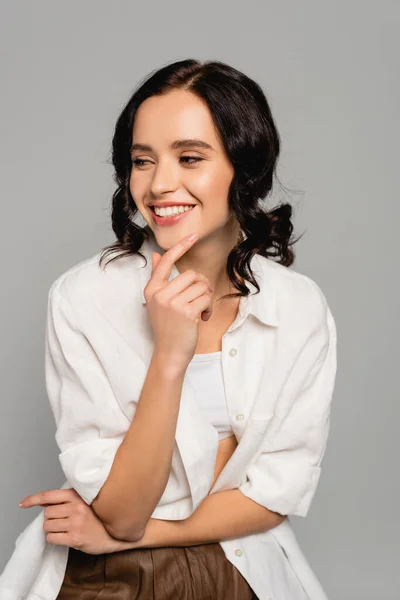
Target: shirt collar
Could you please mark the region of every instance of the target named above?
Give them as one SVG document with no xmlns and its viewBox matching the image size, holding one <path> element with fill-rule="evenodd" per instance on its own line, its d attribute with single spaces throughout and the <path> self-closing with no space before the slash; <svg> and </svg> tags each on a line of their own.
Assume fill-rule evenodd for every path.
<svg viewBox="0 0 400 600">
<path fill-rule="evenodd" d="M 260 291 L 258 294 L 256 287 L 250 282 L 246 281 L 246 285 L 250 291 L 250 295 L 241 298 L 240 312 L 244 311 L 244 315 L 250 314 L 254 315 L 258 320 L 267 325 L 272 326 L 279 326 L 280 324 L 277 314 L 277 308 L 275 292 L 271 276 L 273 273 L 269 271 L 269 259 L 255 253 L 250 262 L 251 268 L 260 286 Z M 140 249 L 141 254 L 145 256 L 147 260 L 147 264 L 139 268 L 140 275 L 142 303 L 145 304 L 146 300 L 144 294 L 144 289 L 151 275 L 152 263 L 152 252 L 157 252 L 162 255 L 165 251 L 158 244 L 152 231 L 147 228 L 149 232 L 149 238 L 145 239 Z M 168 281 L 172 281 L 179 273 L 174 263 Z"/>
</svg>

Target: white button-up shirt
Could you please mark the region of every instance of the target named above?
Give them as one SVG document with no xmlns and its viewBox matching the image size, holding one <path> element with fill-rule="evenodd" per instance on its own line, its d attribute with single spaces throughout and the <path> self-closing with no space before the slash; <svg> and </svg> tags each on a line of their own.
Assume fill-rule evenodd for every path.
<svg viewBox="0 0 400 600">
<path fill-rule="evenodd" d="M 188 518 L 208 494 L 236 488 L 260 505 L 284 515 L 306 516 L 316 491 L 329 432 L 332 394 L 336 372 L 336 327 L 325 297 L 318 285 L 310 278 L 260 255 L 252 257 L 251 266 L 260 287 L 260 292 L 249 282 L 250 296 L 241 297 L 237 317 L 222 337 L 222 371 L 231 425 L 239 444 L 211 489 L 219 440 L 217 430 L 209 423 L 196 400 L 196 391 L 185 377 L 182 389 L 170 478 L 152 517 L 171 520 Z M 147 266 L 140 255 L 126 256 L 111 262 L 102 270 L 98 265 L 100 252 L 70 268 L 56 279 L 49 289 L 45 352 L 46 388 L 56 424 L 56 440 L 60 450 L 59 458 L 66 480 L 62 488 L 73 488 L 90 505 L 107 478 L 116 452 L 134 416 L 154 347 L 153 334 L 148 315 L 143 290 L 151 275 L 151 251 L 163 252 L 151 232 L 139 251 L 147 258 Z M 289 519 L 265 532 L 219 542 L 227 558 L 241 573 L 261 600 L 328 600 L 298 544 Z M 64 578 L 69 548 L 46 542 L 42 510 L 17 538 L 14 551 L 0 577 L 0 600 L 55 600 Z M 169 280 L 180 274 L 174 264 Z"/>
</svg>

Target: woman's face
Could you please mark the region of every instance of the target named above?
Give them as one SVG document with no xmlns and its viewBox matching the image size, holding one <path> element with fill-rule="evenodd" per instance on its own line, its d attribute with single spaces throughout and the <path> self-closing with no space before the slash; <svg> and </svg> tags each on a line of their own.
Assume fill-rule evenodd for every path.
<svg viewBox="0 0 400 600">
<path fill-rule="evenodd" d="M 136 114 L 132 134 L 132 169 L 130 179 L 130 191 L 139 211 L 153 232 L 159 245 L 166 250 L 175 244 L 183 237 L 193 232 L 197 233 L 200 239 L 207 237 L 219 237 L 222 231 L 236 239 L 238 228 L 228 209 L 228 190 L 235 171 L 219 139 L 209 110 L 206 104 L 194 94 L 183 90 L 174 90 L 163 96 L 152 96 L 141 104 Z M 151 202 L 156 202 L 164 208 L 173 203 L 190 204 L 194 207 L 173 223 L 162 222 L 162 217 L 155 222 Z M 193 139 L 201 143 L 197 146 Z"/>
</svg>

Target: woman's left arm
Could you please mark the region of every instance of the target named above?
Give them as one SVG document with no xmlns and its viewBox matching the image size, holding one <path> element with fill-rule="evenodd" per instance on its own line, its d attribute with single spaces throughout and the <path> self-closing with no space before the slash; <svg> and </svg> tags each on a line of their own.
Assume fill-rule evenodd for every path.
<svg viewBox="0 0 400 600">
<path fill-rule="evenodd" d="M 149 520 L 143 537 L 134 543 L 133 547 L 187 546 L 226 540 L 263 532 L 280 524 L 287 517 L 271 511 L 245 496 L 237 489 L 214 493 L 207 496 L 188 519 L 174 521 L 154 519 Z"/>
<path fill-rule="evenodd" d="M 114 538 L 109 534 L 100 520 L 94 512 L 80 497 L 74 489 L 48 490 L 25 497 L 22 508 L 37 506 L 44 506 L 44 519 L 43 528 L 46 533 L 46 541 L 51 544 L 68 546 L 90 554 L 110 553 L 128 549 L 151 547 L 180 546 L 188 546 L 239 537 L 267 530 L 279 524 L 285 517 L 267 509 L 245 496 L 237 489 L 215 493 L 207 496 L 189 518 L 182 520 L 163 520 L 151 518 L 147 524 L 144 536 L 136 541 L 126 541 Z"/>
</svg>

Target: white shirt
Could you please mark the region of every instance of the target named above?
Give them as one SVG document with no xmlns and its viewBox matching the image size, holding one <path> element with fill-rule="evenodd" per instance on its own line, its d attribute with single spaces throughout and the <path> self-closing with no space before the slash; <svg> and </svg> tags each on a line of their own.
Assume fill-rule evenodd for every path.
<svg viewBox="0 0 400 600">
<path fill-rule="evenodd" d="M 208 420 L 218 432 L 219 440 L 235 435 L 231 425 L 231 419 L 225 391 L 222 367 L 222 350 L 204 354 L 195 354 L 192 358 L 187 368 L 186 375 L 195 391 L 198 404 Z"/>
<path fill-rule="evenodd" d="M 218 446 L 218 433 L 205 416 L 196 399 L 196 390 L 185 376 L 180 403 L 170 479 L 152 517 L 171 520 L 188 518 L 208 494 L 236 488 L 262 506 L 285 515 L 306 516 L 316 491 L 329 432 L 331 405 L 336 369 L 336 327 L 325 297 L 318 285 L 307 276 L 259 255 L 252 257 L 251 266 L 260 286 L 260 294 L 251 283 L 246 283 L 252 294 L 240 300 L 238 315 L 222 338 L 221 363 L 231 424 L 238 446 L 211 489 Z M 98 267 L 99 253 L 70 268 L 55 280 L 49 289 L 45 353 L 46 388 L 56 423 L 56 440 L 60 450 L 59 459 L 66 478 L 63 488 L 73 487 L 89 505 L 108 477 L 116 452 L 134 416 L 153 350 L 153 333 L 148 317 L 143 290 L 151 274 L 151 251 L 163 253 L 150 229 L 150 239 L 145 241 L 140 250 L 147 257 L 147 267 L 140 255 L 122 257 L 108 264 L 105 270 Z M 242 574 L 261 600 L 327 600 L 325 593 L 300 548 L 287 517 L 280 525 L 264 532 L 220 542 L 227 558 Z M 43 532 L 43 509 L 17 538 L 14 551 L 0 577 L 0 600 L 55 600 L 64 578 L 69 548 L 48 543 Z M 180 274 L 174 264 L 169 281 Z"/>
</svg>

